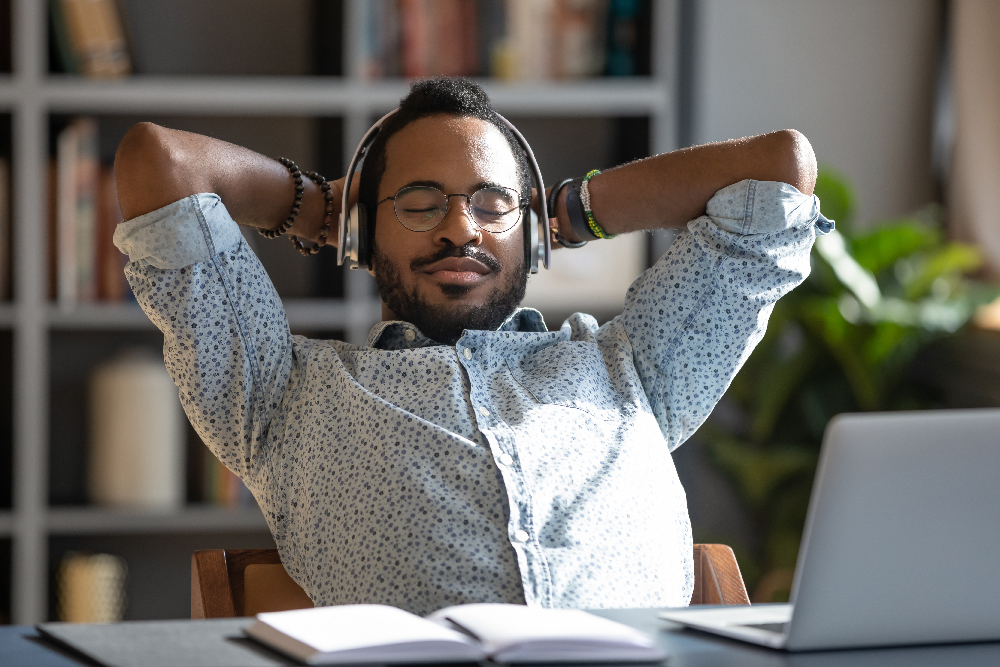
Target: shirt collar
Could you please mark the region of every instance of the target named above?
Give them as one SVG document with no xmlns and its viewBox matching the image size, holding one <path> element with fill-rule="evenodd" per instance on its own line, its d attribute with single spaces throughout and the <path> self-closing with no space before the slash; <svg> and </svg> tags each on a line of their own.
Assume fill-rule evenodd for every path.
<svg viewBox="0 0 1000 667">
<path fill-rule="evenodd" d="M 413 324 L 403 321 L 383 321 L 376 324 L 371 330 L 366 344 L 370 347 L 385 350 L 396 350 L 420 348 L 440 344 L 426 336 Z M 517 332 L 546 332 L 547 328 L 540 312 L 531 308 L 519 308 L 499 327 L 498 331 Z"/>
</svg>

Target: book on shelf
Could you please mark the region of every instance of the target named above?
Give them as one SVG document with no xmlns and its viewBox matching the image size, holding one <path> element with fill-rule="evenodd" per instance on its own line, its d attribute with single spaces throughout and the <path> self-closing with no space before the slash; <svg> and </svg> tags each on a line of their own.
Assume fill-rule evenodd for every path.
<svg viewBox="0 0 1000 667">
<path fill-rule="evenodd" d="M 203 493 L 203 500 L 208 503 L 230 509 L 256 507 L 256 501 L 250 491 L 239 477 L 229 469 L 205 447 L 203 450 L 205 454 L 205 463 Z"/>
<path fill-rule="evenodd" d="M 63 308 L 71 309 L 81 302 L 120 301 L 132 297 L 123 275 L 127 257 L 118 251 L 112 240 L 115 228 L 122 219 L 117 196 L 113 167 L 101 163 L 98 150 L 98 125 L 95 119 L 84 117 L 72 120 L 58 135 L 56 143 L 56 157 L 50 172 L 50 206 L 54 222 L 50 229 L 54 236 L 53 275 L 55 298 Z"/>
<path fill-rule="evenodd" d="M 542 80 L 590 77 L 602 75 L 625 76 L 639 73 L 641 19 L 643 15 L 643 0 L 374 0 L 363 4 L 366 14 L 365 53 L 362 75 L 368 78 L 447 76 L 490 76 L 508 80 Z"/>
<path fill-rule="evenodd" d="M 633 628 L 580 610 L 539 608 L 512 604 L 481 603 L 448 607 L 423 618 L 394 607 L 379 605 L 349 605 L 257 614 L 257 621 L 244 630 L 250 637 L 307 664 L 334 664 L 450 662 L 474 662 L 486 660 L 501 663 L 588 662 L 651 662 L 663 660 L 666 656 L 651 637 Z"/>
<path fill-rule="evenodd" d="M 133 68 L 125 33 L 121 6 L 114 0 L 50 0 L 50 13 L 53 33 L 62 67 L 65 72 L 98 78 L 114 78 L 128 75 Z"/>
<path fill-rule="evenodd" d="M 111 554 L 71 552 L 65 554 L 61 560 L 56 575 L 56 592 L 57 614 L 60 621 L 71 623 L 106 623 L 122 621 L 127 604 L 126 586 L 127 566 L 124 560 Z"/>
<path fill-rule="evenodd" d="M 89 499 L 94 505 L 162 510 L 179 510 L 184 503 L 185 437 L 185 421 L 177 390 L 165 367 L 161 356 L 145 347 L 124 350 L 93 368 L 88 382 L 90 435 L 87 462 L 87 486 Z"/>
</svg>

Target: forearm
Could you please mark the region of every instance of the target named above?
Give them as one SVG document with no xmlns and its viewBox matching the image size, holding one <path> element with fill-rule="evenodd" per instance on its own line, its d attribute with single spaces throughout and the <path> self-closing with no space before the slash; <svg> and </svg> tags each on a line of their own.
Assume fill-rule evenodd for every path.
<svg viewBox="0 0 1000 667">
<path fill-rule="evenodd" d="M 594 217 L 606 232 L 613 234 L 649 229 L 679 227 L 704 214 L 707 202 L 720 189 L 746 179 L 790 183 L 804 194 L 811 195 L 815 183 L 816 163 L 812 149 L 805 137 L 792 129 L 768 134 L 682 149 L 604 171 L 589 182 Z M 557 206 L 560 233 L 571 231 L 563 192 Z"/>
<path fill-rule="evenodd" d="M 295 196 L 294 183 L 288 169 L 273 159 L 237 145 L 200 135 L 166 128 L 149 123 L 140 123 L 129 130 L 116 151 L 115 168 L 119 199 L 124 219 L 129 219 L 153 211 L 192 194 L 207 192 L 218 194 L 236 223 L 263 229 L 275 229 L 290 215 Z M 315 238 L 323 222 L 324 202 L 320 189 L 309 178 L 303 178 L 304 192 L 299 214 L 289 233 L 308 238 Z M 339 184 L 334 184 L 334 195 L 340 195 Z"/>
</svg>

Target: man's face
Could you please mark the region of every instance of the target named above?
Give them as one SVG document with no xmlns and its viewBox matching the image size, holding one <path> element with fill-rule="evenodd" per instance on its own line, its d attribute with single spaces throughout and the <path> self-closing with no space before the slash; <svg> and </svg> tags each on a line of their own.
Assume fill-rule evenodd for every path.
<svg viewBox="0 0 1000 667">
<path fill-rule="evenodd" d="M 526 283 L 522 229 L 523 220 L 503 233 L 487 233 L 473 222 L 465 197 L 451 197 L 447 214 L 434 229 L 424 232 L 409 231 L 397 220 L 391 199 L 377 208 L 372 266 L 383 303 L 383 318 L 409 321 L 435 341 L 453 345 L 465 329 L 497 329 L 523 299 Z M 485 185 L 497 185 L 520 191 L 517 175 L 517 163 L 503 134 L 493 125 L 475 118 L 434 115 L 414 121 L 392 136 L 386 147 L 386 168 L 380 184 L 378 201 L 394 195 L 402 187 L 414 185 L 433 185 L 446 194 L 471 194 Z"/>
</svg>

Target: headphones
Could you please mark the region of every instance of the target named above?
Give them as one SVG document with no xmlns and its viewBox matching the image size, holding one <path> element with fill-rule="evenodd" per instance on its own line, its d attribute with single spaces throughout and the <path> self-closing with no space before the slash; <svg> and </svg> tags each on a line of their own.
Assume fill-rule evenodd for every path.
<svg viewBox="0 0 1000 667">
<path fill-rule="evenodd" d="M 348 210 L 348 198 L 358 165 L 363 161 L 370 147 L 387 119 L 399 110 L 395 109 L 381 118 L 365 133 L 350 162 L 346 177 L 341 206 L 337 265 L 348 263 L 351 269 L 370 268 L 374 233 L 375 211 L 368 211 L 366 206 L 359 202 L 354 211 Z M 529 205 L 527 216 L 523 216 L 522 222 L 524 233 L 525 261 L 530 273 L 537 273 L 540 259 L 546 270 L 550 265 L 551 241 L 549 216 L 541 173 L 530 147 L 519 131 L 501 115 L 496 114 L 513 134 L 528 161 L 532 179 L 537 192 L 541 214 L 540 220 L 536 220 L 534 212 Z M 539 234 L 539 223 L 543 229 Z"/>
</svg>

